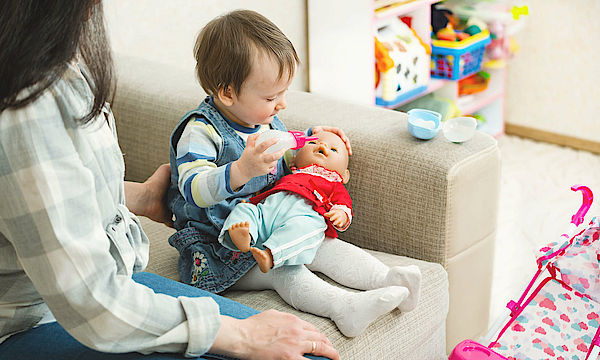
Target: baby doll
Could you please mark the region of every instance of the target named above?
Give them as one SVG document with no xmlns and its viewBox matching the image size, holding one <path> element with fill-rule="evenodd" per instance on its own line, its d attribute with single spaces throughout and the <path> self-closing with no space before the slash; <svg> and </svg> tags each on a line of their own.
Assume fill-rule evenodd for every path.
<svg viewBox="0 0 600 360">
<path fill-rule="evenodd" d="M 293 173 L 282 178 L 271 189 L 250 199 L 251 203 L 241 203 L 236 206 L 225 222 L 218 241 L 234 250 L 251 251 L 259 266 L 260 272 L 253 268 L 233 286 L 231 290 L 252 290 L 273 289 L 289 304 L 297 309 L 332 319 L 345 336 L 358 336 L 376 318 L 396 308 L 404 312 L 412 311 L 419 302 L 421 274 L 417 266 L 389 268 L 365 251 L 353 245 L 337 239 L 336 229 L 342 231 L 348 228 L 352 219 L 351 199 L 344 185 L 349 179 L 347 148 L 336 134 L 323 131 L 317 134 L 318 140 L 309 142 L 297 152 L 291 163 Z M 328 284 L 310 271 L 319 271 L 345 286 L 367 291 L 355 293 Z M 297 249 L 287 252 L 288 247 Z"/>
<path fill-rule="evenodd" d="M 349 181 L 348 155 L 344 142 L 336 134 L 326 131 L 318 133 L 318 140 L 311 141 L 298 151 L 291 162 L 292 174 L 283 177 L 269 190 L 257 196 L 250 198 L 250 203 L 240 203 L 232 211 L 226 221 L 220 235 L 219 240 L 227 248 L 244 252 L 251 251 L 262 272 L 266 273 L 273 267 L 311 263 L 318 247 L 326 236 L 337 238 L 337 230 L 344 231 L 349 227 L 352 216 L 350 195 L 344 185 Z"/>
</svg>

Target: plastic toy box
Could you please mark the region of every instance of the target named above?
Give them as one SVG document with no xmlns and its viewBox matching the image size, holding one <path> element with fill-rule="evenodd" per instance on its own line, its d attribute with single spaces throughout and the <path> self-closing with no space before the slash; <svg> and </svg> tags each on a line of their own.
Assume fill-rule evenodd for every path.
<svg viewBox="0 0 600 360">
<path fill-rule="evenodd" d="M 431 69 L 431 77 L 436 78 L 452 80 L 460 80 L 479 71 L 481 69 L 486 46 L 491 42 L 489 31 L 485 30 L 464 40 L 457 42 L 442 40 L 432 40 Z"/>
</svg>

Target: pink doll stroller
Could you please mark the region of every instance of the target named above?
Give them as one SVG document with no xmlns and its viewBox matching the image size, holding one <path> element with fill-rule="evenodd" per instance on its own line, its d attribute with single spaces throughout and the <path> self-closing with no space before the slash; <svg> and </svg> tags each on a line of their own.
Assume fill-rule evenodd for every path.
<svg viewBox="0 0 600 360">
<path fill-rule="evenodd" d="M 486 335 L 477 342 L 469 340 L 463 341 L 454 348 L 449 360 L 479 359 L 500 360 L 535 360 L 542 359 L 571 360 L 597 360 L 600 349 L 600 217 L 594 217 L 587 228 L 577 233 L 577 228 L 582 222 L 593 200 L 591 189 L 577 185 L 570 188 L 574 191 L 581 191 L 583 195 L 583 205 L 573 217 L 568 231 L 556 241 L 539 249 L 536 255 L 538 270 L 525 288 L 518 300 L 509 302 L 504 312 L 492 326 Z"/>
</svg>

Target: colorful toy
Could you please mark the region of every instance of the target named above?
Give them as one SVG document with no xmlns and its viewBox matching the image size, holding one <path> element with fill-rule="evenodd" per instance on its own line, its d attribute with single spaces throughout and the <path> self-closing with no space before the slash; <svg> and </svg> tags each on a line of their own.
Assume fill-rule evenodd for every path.
<svg viewBox="0 0 600 360">
<path fill-rule="evenodd" d="M 400 102 L 405 98 L 415 95 L 425 90 L 429 81 L 428 60 L 429 49 L 421 40 L 411 28 L 398 18 L 391 18 L 379 23 L 380 26 L 376 34 L 375 44 L 376 98 L 376 105 L 392 106 Z"/>
<path fill-rule="evenodd" d="M 491 35 L 491 42 L 487 47 L 484 61 L 485 67 L 496 68 L 500 68 L 506 66 L 507 60 L 511 59 L 518 47 L 514 45 L 514 40 L 512 37 L 518 32 L 524 28 L 524 22 L 521 16 L 529 14 L 528 7 L 525 3 L 528 0 L 488 0 L 484 1 L 476 0 L 454 0 L 443 4 L 456 16 L 459 17 L 462 23 L 466 22 L 465 31 L 472 25 L 477 25 L 482 31 L 486 25 Z M 469 32 L 475 30 L 472 27 Z"/>
<path fill-rule="evenodd" d="M 431 71 L 431 77 L 444 79 L 459 80 L 479 71 L 482 66 L 485 48 L 490 42 L 490 33 L 486 30 L 457 42 L 452 41 L 436 40 L 432 40 Z"/>
<path fill-rule="evenodd" d="M 458 88 L 459 96 L 476 93 L 479 92 L 484 91 L 487 87 L 490 77 L 489 73 L 482 71 L 474 74 L 463 79 L 458 82 Z"/>
<path fill-rule="evenodd" d="M 492 326 L 487 334 L 476 343 L 463 341 L 455 350 L 460 356 L 468 353 L 469 357 L 450 357 L 451 360 L 472 359 L 509 359 L 513 360 L 536 359 L 597 359 L 600 349 L 600 255 L 600 218 L 594 217 L 586 229 L 578 232 L 577 227 L 581 224 L 593 201 L 592 191 L 587 186 L 575 185 L 570 190 L 581 191 L 583 198 L 582 205 L 573 217 L 567 231 L 555 241 L 539 249 L 536 254 L 538 269 L 532 279 L 525 287 L 518 300 L 509 302 L 503 314 Z M 466 349 L 481 349 L 485 345 L 488 351 L 466 351 Z"/>
<path fill-rule="evenodd" d="M 509 360 L 490 349 L 474 341 L 470 340 L 465 340 L 457 345 L 453 350 L 448 359 L 449 360 Z"/>
<path fill-rule="evenodd" d="M 376 37 L 375 39 L 375 49 L 376 67 L 375 71 L 376 75 L 376 79 L 375 86 L 377 88 L 379 84 L 380 80 L 380 73 L 385 73 L 394 67 L 394 61 L 390 58 L 388 50 L 385 47 Z"/>
<path fill-rule="evenodd" d="M 459 38 L 458 37 L 453 27 L 449 22 L 446 27 L 436 32 L 436 35 L 437 39 L 447 41 L 455 41 Z"/>
<path fill-rule="evenodd" d="M 529 14 L 528 9 L 528 7 L 526 6 L 519 7 L 513 6 L 511 10 L 514 20 L 518 20 L 521 14 L 522 15 L 527 15 Z"/>
</svg>

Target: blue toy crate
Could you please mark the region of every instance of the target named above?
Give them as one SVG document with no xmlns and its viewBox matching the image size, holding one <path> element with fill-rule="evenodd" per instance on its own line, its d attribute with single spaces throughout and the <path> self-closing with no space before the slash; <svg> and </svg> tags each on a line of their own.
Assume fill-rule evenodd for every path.
<svg viewBox="0 0 600 360">
<path fill-rule="evenodd" d="M 460 80 L 479 71 L 481 69 L 486 46 L 491 42 L 489 32 L 486 30 L 459 42 L 455 42 L 442 40 L 432 40 L 431 69 L 431 77 L 435 78 L 451 80 Z"/>
</svg>

